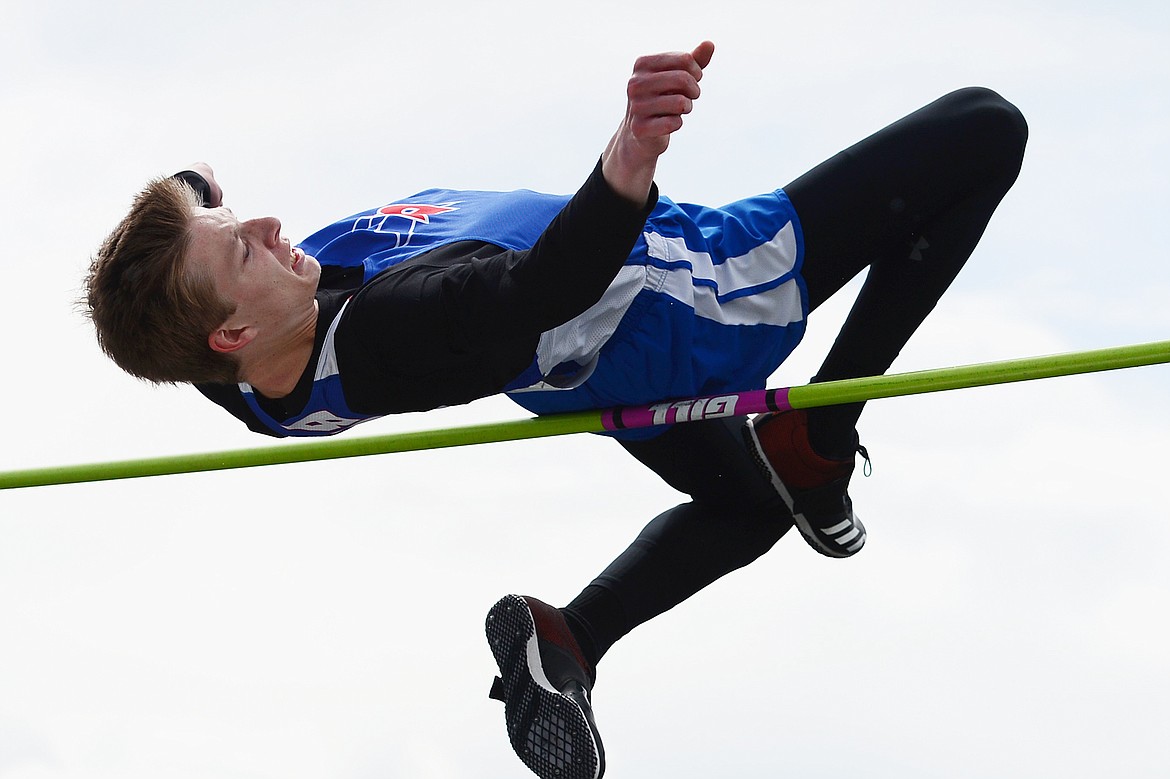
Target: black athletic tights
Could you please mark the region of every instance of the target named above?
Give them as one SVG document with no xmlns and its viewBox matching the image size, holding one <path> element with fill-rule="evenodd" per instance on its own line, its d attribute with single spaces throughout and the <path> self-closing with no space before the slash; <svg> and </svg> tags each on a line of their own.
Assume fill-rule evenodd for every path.
<svg viewBox="0 0 1170 779">
<path fill-rule="evenodd" d="M 866 267 L 870 269 L 858 297 L 814 382 L 883 374 L 969 258 L 997 205 L 1014 182 L 1019 171 L 1027 135 L 1026 121 L 1015 107 L 990 90 L 969 88 L 947 95 L 828 160 L 785 187 L 799 217 L 805 240 L 803 273 L 813 310 Z M 743 417 L 675 425 L 653 440 L 622 443 L 627 450 L 691 500 L 658 516 L 564 611 L 587 656 L 595 663 L 621 635 L 676 605 L 720 577 L 766 553 L 792 525 L 790 512 L 750 459 L 741 432 Z M 824 456 L 849 456 L 862 404 L 811 410 L 810 435 L 814 448 Z"/>
</svg>

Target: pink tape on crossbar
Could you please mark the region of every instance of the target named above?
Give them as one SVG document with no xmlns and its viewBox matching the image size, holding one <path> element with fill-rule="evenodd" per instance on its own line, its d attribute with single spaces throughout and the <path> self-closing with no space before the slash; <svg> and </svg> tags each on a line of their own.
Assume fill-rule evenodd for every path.
<svg viewBox="0 0 1170 779">
<path fill-rule="evenodd" d="M 788 400 L 788 387 L 770 390 L 760 390 L 657 403 L 643 406 L 630 406 L 611 409 L 602 413 L 602 424 L 606 431 L 613 431 L 654 426 L 678 422 L 693 421 L 772 411 L 788 410 L 792 408 Z"/>
</svg>

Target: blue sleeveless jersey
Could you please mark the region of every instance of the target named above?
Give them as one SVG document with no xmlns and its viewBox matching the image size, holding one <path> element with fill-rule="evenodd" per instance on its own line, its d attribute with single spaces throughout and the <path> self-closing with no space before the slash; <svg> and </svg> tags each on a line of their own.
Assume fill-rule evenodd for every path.
<svg viewBox="0 0 1170 779">
<path fill-rule="evenodd" d="M 530 248 L 543 231 L 569 200 L 569 196 L 554 196 L 523 190 L 511 192 L 458 191 L 433 188 L 397 202 L 345 218 L 309 236 L 299 246 L 322 264 L 346 267 L 364 266 L 366 281 L 387 268 L 430 250 L 451 243 L 470 240 L 487 242 L 507 249 L 519 250 Z"/>
<path fill-rule="evenodd" d="M 541 335 L 531 366 L 504 389 L 513 400 L 534 413 L 545 414 L 759 388 L 802 338 L 808 298 L 800 272 L 804 244 L 796 214 L 784 193 L 780 190 L 715 208 L 659 200 L 624 265 L 601 300 L 583 314 Z M 298 245 L 324 265 L 363 268 L 364 282 L 391 266 L 447 244 L 477 240 L 514 250 L 529 249 L 570 198 L 525 191 L 493 192 L 434 189 L 342 219 L 310 236 Z M 247 384 L 239 386 L 253 412 L 278 435 L 332 435 L 368 418 L 346 407 L 332 346 L 337 314 L 316 365 L 311 400 L 300 414 L 281 423 L 263 412 Z M 657 430 L 622 432 L 629 438 L 653 436 Z"/>
</svg>

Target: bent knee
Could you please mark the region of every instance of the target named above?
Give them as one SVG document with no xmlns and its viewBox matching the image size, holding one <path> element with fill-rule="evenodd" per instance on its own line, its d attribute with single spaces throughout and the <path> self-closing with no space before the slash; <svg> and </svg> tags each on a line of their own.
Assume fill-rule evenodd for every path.
<svg viewBox="0 0 1170 779">
<path fill-rule="evenodd" d="M 999 140 L 1005 145 L 1015 148 L 1021 156 L 1028 137 L 1028 125 L 1022 112 L 1013 104 L 991 89 L 984 87 L 968 87 L 952 93 L 948 97 L 955 102 L 957 111 L 968 122 L 982 133 Z"/>
<path fill-rule="evenodd" d="M 1014 181 L 1021 166 L 1028 137 L 1028 125 L 1023 113 L 1013 104 L 991 89 L 984 87 L 967 87 L 953 92 L 941 99 L 951 114 L 965 128 L 965 139 L 969 152 L 976 154 L 987 167 L 989 173 L 998 173 Z"/>
</svg>

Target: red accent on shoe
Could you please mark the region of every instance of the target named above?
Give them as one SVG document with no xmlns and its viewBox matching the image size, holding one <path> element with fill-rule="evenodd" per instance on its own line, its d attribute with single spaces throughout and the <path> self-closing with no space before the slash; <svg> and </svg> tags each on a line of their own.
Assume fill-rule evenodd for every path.
<svg viewBox="0 0 1170 779">
<path fill-rule="evenodd" d="M 812 449 L 808 435 L 808 414 L 803 408 L 771 413 L 757 417 L 754 423 L 754 430 L 762 449 L 773 468 L 787 486 L 801 490 L 813 489 L 850 475 L 854 467 L 854 461 L 852 457 L 847 460 L 832 460 L 821 456 Z"/>
<path fill-rule="evenodd" d="M 532 615 L 537 635 L 541 640 L 549 642 L 570 653 L 587 675 L 590 688 L 595 678 L 595 671 L 586 660 L 582 651 L 568 624 L 560 610 L 535 598 L 528 596 L 521 596 L 527 604 Z"/>
</svg>

